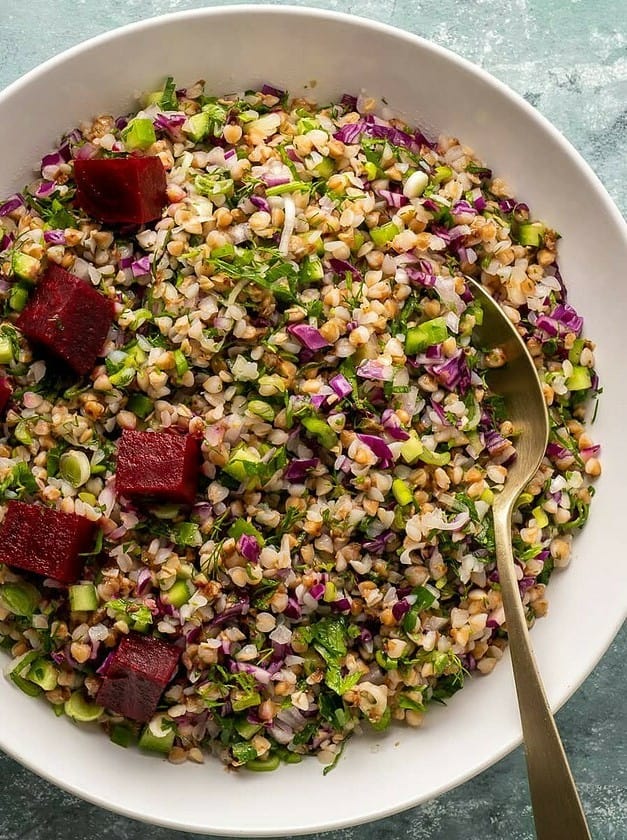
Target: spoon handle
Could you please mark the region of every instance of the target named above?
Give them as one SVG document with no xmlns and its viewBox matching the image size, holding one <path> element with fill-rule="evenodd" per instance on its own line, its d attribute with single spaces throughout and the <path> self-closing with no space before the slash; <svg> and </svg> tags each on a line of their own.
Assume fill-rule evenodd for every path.
<svg viewBox="0 0 627 840">
<path fill-rule="evenodd" d="M 537 840 L 591 840 L 585 816 L 568 762 L 544 689 L 532 650 L 517 581 L 511 542 L 511 509 L 494 509 L 494 524 L 497 564 L 507 628 L 511 658 L 521 719 L 528 776 Z"/>
</svg>

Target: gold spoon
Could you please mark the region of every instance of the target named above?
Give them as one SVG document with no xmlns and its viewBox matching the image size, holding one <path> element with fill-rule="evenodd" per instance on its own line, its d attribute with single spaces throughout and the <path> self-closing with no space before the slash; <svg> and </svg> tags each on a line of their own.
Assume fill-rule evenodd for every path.
<svg viewBox="0 0 627 840">
<path fill-rule="evenodd" d="M 583 809 L 555 722 L 549 706 L 531 646 L 516 575 L 511 538 L 512 513 L 518 497 L 536 472 L 544 455 L 548 439 L 549 419 L 540 381 L 534 364 L 521 337 L 500 307 L 480 284 L 469 278 L 465 278 L 474 296 L 483 305 L 483 323 L 474 330 L 483 348 L 503 348 L 507 361 L 504 367 L 491 370 L 487 378 L 490 389 L 503 397 L 516 433 L 516 459 L 510 467 L 502 492 L 494 496 L 493 513 L 497 566 L 521 721 L 534 820 L 538 840 L 591 840 Z"/>
</svg>

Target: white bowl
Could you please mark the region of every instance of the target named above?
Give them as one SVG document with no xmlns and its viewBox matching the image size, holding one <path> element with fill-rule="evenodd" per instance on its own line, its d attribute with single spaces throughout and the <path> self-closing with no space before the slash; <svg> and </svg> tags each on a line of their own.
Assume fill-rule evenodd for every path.
<svg viewBox="0 0 627 840">
<path fill-rule="evenodd" d="M 429 133 L 439 130 L 458 135 L 515 188 L 516 194 L 562 233 L 561 266 L 574 304 L 586 318 L 586 333 L 598 341 L 598 365 L 604 392 L 593 436 L 603 444 L 604 469 L 589 524 L 577 542 L 569 570 L 555 574 L 549 589 L 550 613 L 533 629 L 533 640 L 551 704 L 556 708 L 568 698 L 594 667 L 624 620 L 627 580 L 622 531 L 627 452 L 624 442 L 627 391 L 624 381 L 627 287 L 617 279 L 627 263 L 627 232 L 621 217 L 592 171 L 556 130 L 518 96 L 484 72 L 443 49 L 414 36 L 377 23 L 324 11 L 284 7 L 239 6 L 197 10 L 145 21 L 86 42 L 34 70 L 0 94 L 0 184 L 3 195 L 24 186 L 40 158 L 66 130 L 96 112 L 124 113 L 132 107 L 134 94 L 154 88 L 169 73 L 182 85 L 203 77 L 214 92 L 232 92 L 268 82 L 327 101 L 344 93 L 364 91 L 387 100 L 394 109 Z M 226 773 L 218 763 L 178 766 L 112 745 L 103 734 L 88 732 L 52 715 L 48 705 L 30 700 L 0 678 L 0 746 L 29 768 L 80 797 L 130 816 L 184 830 L 239 836 L 293 834 L 335 828 L 385 816 L 426 800 L 466 780 L 510 751 L 521 739 L 509 662 L 504 661 L 489 678 L 475 679 L 445 708 L 430 710 L 423 730 L 396 729 L 381 737 L 352 739 L 339 766 L 326 778 L 315 759 L 270 774 Z"/>
</svg>

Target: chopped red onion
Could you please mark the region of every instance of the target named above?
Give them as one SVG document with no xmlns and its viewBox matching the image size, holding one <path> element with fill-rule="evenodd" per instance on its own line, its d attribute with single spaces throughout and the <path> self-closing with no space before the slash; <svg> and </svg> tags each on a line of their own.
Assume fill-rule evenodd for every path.
<svg viewBox="0 0 627 840">
<path fill-rule="evenodd" d="M 277 88 L 269 84 L 264 84 L 260 91 L 264 95 L 270 95 L 280 99 L 285 95 L 285 91 Z"/>
<path fill-rule="evenodd" d="M 321 334 L 318 329 L 306 324 L 296 324 L 288 326 L 287 331 L 294 336 L 309 350 L 316 351 L 330 346 L 330 344 Z"/>
<path fill-rule="evenodd" d="M 257 209 L 270 213 L 270 207 L 266 199 L 260 196 L 253 195 L 249 197 L 251 202 Z"/>
<path fill-rule="evenodd" d="M 0 204 L 0 216 L 4 216 L 9 214 L 25 204 L 23 197 L 21 195 L 16 193 L 5 201 L 4 203 Z"/>
<path fill-rule="evenodd" d="M 343 374 L 337 374 L 329 380 L 329 385 L 340 398 L 343 398 L 351 394 L 353 389 L 351 384 Z"/>
<path fill-rule="evenodd" d="M 394 464 L 394 457 L 392 451 L 382 438 L 374 435 L 364 434 L 358 433 L 357 436 L 361 442 L 367 445 L 378 458 L 384 470 Z"/>
<path fill-rule="evenodd" d="M 65 234 L 63 230 L 49 230 L 44 232 L 44 239 L 47 244 L 56 245 L 65 245 L 66 243 Z"/>
<path fill-rule="evenodd" d="M 382 197 L 391 208 L 399 209 L 409 203 L 409 199 L 402 193 L 397 192 L 393 192 L 389 190 L 382 189 L 377 191 L 378 195 Z"/>
<path fill-rule="evenodd" d="M 392 381 L 394 374 L 392 366 L 375 360 L 366 360 L 361 362 L 356 371 L 356 375 L 363 379 L 368 379 L 378 381 Z"/>
<path fill-rule="evenodd" d="M 237 549 L 250 563 L 254 564 L 258 563 L 260 552 L 260 547 L 257 539 L 254 535 L 246 534 L 242 534 L 237 543 Z"/>
<path fill-rule="evenodd" d="M 42 181 L 37 187 L 33 193 L 36 198 L 48 198 L 57 188 L 57 183 L 54 181 Z"/>
</svg>

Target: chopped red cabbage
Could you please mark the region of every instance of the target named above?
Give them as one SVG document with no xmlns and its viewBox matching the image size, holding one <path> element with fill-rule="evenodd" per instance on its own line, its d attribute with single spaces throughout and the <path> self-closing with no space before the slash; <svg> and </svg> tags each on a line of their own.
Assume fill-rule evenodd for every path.
<svg viewBox="0 0 627 840">
<path fill-rule="evenodd" d="M 15 194 L 7 199 L 4 203 L 0 204 L 0 216 L 4 216 L 9 214 L 25 204 L 24 198 L 19 194 Z"/>
<path fill-rule="evenodd" d="M 255 564 L 258 562 L 260 553 L 260 547 L 257 539 L 254 535 L 248 534 L 242 534 L 239 539 L 237 545 L 238 551 L 251 563 Z"/>
</svg>

